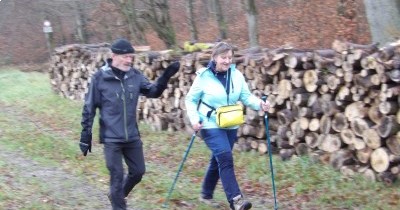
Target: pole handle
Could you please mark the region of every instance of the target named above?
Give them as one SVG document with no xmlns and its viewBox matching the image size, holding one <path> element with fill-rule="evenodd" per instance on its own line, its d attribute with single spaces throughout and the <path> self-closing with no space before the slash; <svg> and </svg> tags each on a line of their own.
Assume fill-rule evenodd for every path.
<svg viewBox="0 0 400 210">
<path fill-rule="evenodd" d="M 265 102 L 266 101 L 268 96 L 266 95 L 264 95 L 260 98 Z"/>
</svg>

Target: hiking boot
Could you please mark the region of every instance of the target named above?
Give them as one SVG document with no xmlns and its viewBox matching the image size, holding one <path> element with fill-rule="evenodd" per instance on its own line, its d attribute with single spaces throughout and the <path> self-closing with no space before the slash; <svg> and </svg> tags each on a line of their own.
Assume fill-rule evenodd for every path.
<svg viewBox="0 0 400 210">
<path fill-rule="evenodd" d="M 214 208 L 219 208 L 221 207 L 219 203 L 212 199 L 209 199 L 201 197 L 200 196 L 199 201 L 205 204 Z"/>
<path fill-rule="evenodd" d="M 233 202 L 232 202 L 234 210 L 246 210 L 251 209 L 252 205 L 251 202 L 250 202 L 246 200 L 240 195 L 237 196 L 233 198 Z"/>
</svg>

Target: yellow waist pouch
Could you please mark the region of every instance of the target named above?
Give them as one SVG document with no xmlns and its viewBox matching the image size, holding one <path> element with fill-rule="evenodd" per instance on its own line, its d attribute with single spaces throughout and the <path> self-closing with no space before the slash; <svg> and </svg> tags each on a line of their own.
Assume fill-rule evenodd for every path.
<svg viewBox="0 0 400 210">
<path fill-rule="evenodd" d="M 222 128 L 223 128 L 240 125 L 244 123 L 244 121 L 245 123 L 243 106 L 239 104 L 235 104 L 237 105 L 222 106 L 216 109 L 216 121 L 218 126 Z"/>
</svg>

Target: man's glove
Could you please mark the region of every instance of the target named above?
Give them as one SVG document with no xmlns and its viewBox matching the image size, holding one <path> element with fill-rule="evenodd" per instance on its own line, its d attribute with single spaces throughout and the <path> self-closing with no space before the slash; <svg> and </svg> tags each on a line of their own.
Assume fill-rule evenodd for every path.
<svg viewBox="0 0 400 210">
<path fill-rule="evenodd" d="M 166 69 L 163 74 L 163 76 L 169 79 L 170 78 L 177 73 L 180 68 L 180 62 L 178 61 L 171 63 Z"/>
<path fill-rule="evenodd" d="M 180 67 L 180 62 L 178 61 L 171 63 L 165 70 L 162 75 L 158 78 L 157 82 L 160 88 L 160 89 L 164 90 L 167 86 L 169 80 L 173 75 L 177 73 Z"/>
<path fill-rule="evenodd" d="M 79 145 L 80 149 L 82 152 L 84 156 L 86 156 L 89 150 L 90 153 L 91 152 L 92 140 L 92 133 L 86 131 L 82 131 Z"/>
</svg>

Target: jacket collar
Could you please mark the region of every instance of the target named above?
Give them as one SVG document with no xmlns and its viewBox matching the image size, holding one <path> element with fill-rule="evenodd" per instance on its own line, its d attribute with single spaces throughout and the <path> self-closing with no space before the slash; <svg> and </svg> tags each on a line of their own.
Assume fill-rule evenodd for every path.
<svg viewBox="0 0 400 210">
<path fill-rule="evenodd" d="M 108 58 L 105 63 L 105 64 L 99 69 L 105 73 L 104 79 L 107 80 L 111 80 L 115 79 L 119 80 L 117 76 L 113 73 L 111 66 L 112 62 L 112 59 L 110 58 Z M 132 76 L 133 76 L 134 72 L 133 68 L 131 67 L 125 74 L 124 79 L 126 79 Z"/>
</svg>

